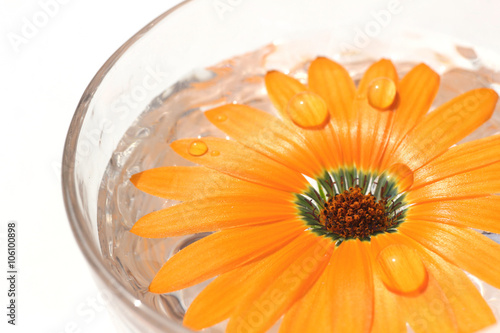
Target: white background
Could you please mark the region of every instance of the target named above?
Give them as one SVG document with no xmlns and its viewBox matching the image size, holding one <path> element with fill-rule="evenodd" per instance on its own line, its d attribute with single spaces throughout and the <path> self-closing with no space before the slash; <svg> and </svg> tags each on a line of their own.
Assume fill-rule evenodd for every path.
<svg viewBox="0 0 500 333">
<path fill-rule="evenodd" d="M 64 141 L 73 113 L 84 90 L 103 63 L 129 38 L 153 19 L 180 1 L 176 0 L 152 0 L 146 1 L 110 0 L 0 0 L 0 143 L 0 328 L 3 332 L 45 332 L 110 332 L 114 330 L 97 289 L 89 272 L 89 268 L 77 246 L 66 218 L 61 191 L 60 170 Z M 6 324 L 7 283 L 4 275 L 6 271 L 6 226 L 10 220 L 18 224 L 18 270 L 17 327 Z M 491 32 L 497 39 L 500 32 Z M 482 20 L 476 15 L 476 25 Z M 491 5 L 492 1 L 483 1 Z M 473 36 L 479 38 L 489 36 Z"/>
<path fill-rule="evenodd" d="M 61 333 L 78 332 L 114 332 L 113 327 L 90 273 L 90 269 L 77 246 L 67 220 L 62 197 L 60 171 L 64 141 L 72 117 L 81 96 L 94 75 L 109 57 L 129 38 L 159 15 L 180 1 L 176 0 L 123 1 L 116 0 L 0 0 L 0 201 L 0 332 L 47 332 Z M 6 244 L 6 229 L 8 221 L 16 221 L 18 225 L 18 293 L 17 303 L 18 325 L 12 327 L 6 323 L 7 282 L 5 277 L 7 261 Z M 27 21 L 40 26 L 29 30 Z M 20 42 L 14 35 L 25 38 Z M 53 5 L 44 8 L 44 3 Z"/>
</svg>

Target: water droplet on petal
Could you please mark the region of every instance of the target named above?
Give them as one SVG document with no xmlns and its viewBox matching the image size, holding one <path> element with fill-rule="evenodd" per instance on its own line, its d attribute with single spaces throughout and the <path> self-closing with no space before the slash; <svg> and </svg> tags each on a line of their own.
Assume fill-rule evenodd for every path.
<svg viewBox="0 0 500 333">
<path fill-rule="evenodd" d="M 428 274 L 426 269 L 416 250 L 402 244 L 394 244 L 383 249 L 379 254 L 376 261 L 378 271 L 383 282 L 387 288 L 393 292 L 400 294 L 417 294 L 426 288 L 428 280 Z"/>
<path fill-rule="evenodd" d="M 223 121 L 227 120 L 227 116 L 224 114 L 219 114 L 218 116 L 217 114 L 216 120 L 219 122 L 225 122 Z"/>
<path fill-rule="evenodd" d="M 390 179 L 394 178 L 394 181 L 398 183 L 399 190 L 404 191 L 408 190 L 414 183 L 414 176 L 413 172 L 407 165 L 399 163 L 391 165 L 387 171 L 389 175 L 388 178 Z"/>
<path fill-rule="evenodd" d="M 188 149 L 189 154 L 193 155 L 194 156 L 201 156 L 205 154 L 208 150 L 208 145 L 207 147 L 206 143 L 201 140 L 194 140 L 190 145 Z"/>
<path fill-rule="evenodd" d="M 220 152 L 215 150 L 213 151 L 211 151 L 210 155 L 216 157 L 220 155 Z"/>
<path fill-rule="evenodd" d="M 374 108 L 381 110 L 385 110 L 389 108 L 394 102 L 396 97 L 397 90 L 396 85 L 391 79 L 387 78 L 379 78 L 372 81 L 369 85 L 367 93 L 368 103 Z"/>
<path fill-rule="evenodd" d="M 325 101 L 318 95 L 312 92 L 305 91 L 294 95 L 288 102 L 286 110 L 293 122 L 298 126 L 307 129 L 319 129 L 324 127 L 327 123 L 329 119 L 329 113 Z"/>
</svg>

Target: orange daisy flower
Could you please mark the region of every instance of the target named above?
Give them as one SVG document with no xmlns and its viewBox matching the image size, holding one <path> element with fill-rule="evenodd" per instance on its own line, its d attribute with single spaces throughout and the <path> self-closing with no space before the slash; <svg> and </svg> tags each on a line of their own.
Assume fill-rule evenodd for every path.
<svg viewBox="0 0 500 333">
<path fill-rule="evenodd" d="M 416 66 L 400 80 L 393 64 L 388 60 L 377 61 L 366 71 L 357 88 L 347 71 L 337 63 L 320 57 L 310 63 L 307 86 L 292 77 L 276 71 L 269 72 L 265 78 L 267 92 L 280 117 L 243 105 L 229 104 L 205 112 L 207 119 L 231 138 L 181 139 L 170 144 L 175 153 L 201 166 L 156 168 L 134 175 L 131 180 L 139 189 L 159 197 L 184 201 L 180 204 L 143 216 L 130 231 L 143 237 L 158 238 L 209 232 L 213 233 L 178 252 L 165 263 L 150 285 L 151 293 L 166 293 L 185 288 L 216 277 L 192 302 L 184 318 L 184 325 L 197 331 L 228 319 L 226 332 L 265 332 L 281 318 L 280 332 L 406 332 L 408 323 L 415 332 L 473 332 L 495 323 L 495 316 L 464 271 L 500 289 L 500 246 L 474 229 L 500 233 L 500 220 L 496 211 L 500 204 L 500 136 L 457 144 L 491 117 L 498 97 L 494 90 L 484 88 L 467 92 L 428 112 L 439 87 L 439 76 L 424 63 Z"/>
</svg>

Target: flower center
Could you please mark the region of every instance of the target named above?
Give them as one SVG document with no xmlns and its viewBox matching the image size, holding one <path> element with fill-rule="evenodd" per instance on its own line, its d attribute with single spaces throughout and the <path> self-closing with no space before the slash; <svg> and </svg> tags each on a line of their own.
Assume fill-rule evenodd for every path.
<svg viewBox="0 0 500 333">
<path fill-rule="evenodd" d="M 388 218 L 386 211 L 386 205 L 387 203 L 385 199 L 377 200 L 371 193 L 363 194 L 360 187 L 356 185 L 328 200 L 319 215 L 320 223 L 324 225 L 329 232 L 334 233 L 344 238 L 356 238 L 365 239 L 374 234 L 386 231 L 393 225 L 393 219 Z"/>
<path fill-rule="evenodd" d="M 381 174 L 361 171 L 354 168 L 344 168 L 329 172 L 325 172 L 319 177 L 311 181 L 311 185 L 302 193 L 296 195 L 296 203 L 299 215 L 314 233 L 331 238 L 339 242 L 349 239 L 369 240 L 373 236 L 378 234 L 395 232 L 397 227 L 404 221 L 406 211 L 408 207 L 405 201 L 405 183 L 397 180 L 400 179 L 392 173 L 385 172 Z"/>
</svg>

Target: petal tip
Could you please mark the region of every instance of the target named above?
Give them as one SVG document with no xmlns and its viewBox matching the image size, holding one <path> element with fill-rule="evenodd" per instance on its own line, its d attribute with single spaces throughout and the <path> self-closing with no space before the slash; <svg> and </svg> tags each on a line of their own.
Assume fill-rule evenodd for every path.
<svg viewBox="0 0 500 333">
<path fill-rule="evenodd" d="M 157 281 L 156 277 L 150 284 L 148 288 L 148 292 L 154 293 L 156 294 L 160 294 L 167 293 L 167 292 L 163 290 Z"/>
<path fill-rule="evenodd" d="M 139 172 L 131 176 L 129 180 L 135 187 L 138 187 L 138 185 L 140 181 L 141 175 L 142 177 L 143 172 Z"/>
<path fill-rule="evenodd" d="M 217 118 L 223 111 L 227 106 L 227 104 L 225 105 L 208 110 L 204 112 L 204 116 L 212 123 L 216 120 L 217 120 Z"/>
<path fill-rule="evenodd" d="M 496 105 L 498 101 L 498 93 L 494 90 L 490 88 L 481 88 L 474 90 L 474 98 L 477 98 L 478 103 L 485 103 L 481 106 L 489 110 L 488 114 L 490 114 L 488 118 L 491 117 L 495 109 Z"/>
<path fill-rule="evenodd" d="M 162 235 L 158 236 L 152 229 L 151 222 L 148 223 L 148 218 L 150 221 L 150 216 L 155 213 L 153 212 L 154 213 L 147 214 L 136 221 L 136 222 L 129 231 L 131 233 L 137 236 L 144 238 L 161 238 L 164 236 Z"/>
<path fill-rule="evenodd" d="M 183 148 L 187 149 L 187 141 L 190 140 L 192 141 L 194 139 L 180 139 L 170 143 L 170 147 L 173 151 L 182 156 Z"/>
<path fill-rule="evenodd" d="M 328 58 L 324 56 L 319 56 L 315 58 L 311 63 L 324 62 L 334 62 Z"/>
<path fill-rule="evenodd" d="M 178 285 L 177 287 L 172 284 L 174 284 L 168 273 L 167 275 L 165 269 L 169 262 L 167 261 L 157 273 L 151 282 L 148 288 L 149 292 L 157 294 L 165 294 L 173 292 L 182 289 L 187 286 Z"/>
<path fill-rule="evenodd" d="M 499 95 L 498 94 L 494 89 L 488 88 L 481 88 L 481 90 L 484 90 L 486 94 L 490 95 L 488 97 L 493 99 L 495 102 L 495 104 L 498 100 Z"/>
<path fill-rule="evenodd" d="M 193 318 L 189 317 L 187 313 L 186 314 L 183 320 L 183 325 L 188 328 L 195 331 L 199 331 L 205 328 L 207 327 L 200 327 L 199 323 L 197 322 L 195 318 Z"/>
<path fill-rule="evenodd" d="M 138 225 L 140 220 L 136 222 L 129 231 L 131 233 L 138 236 L 142 236 L 142 232 L 140 227 Z"/>
</svg>

